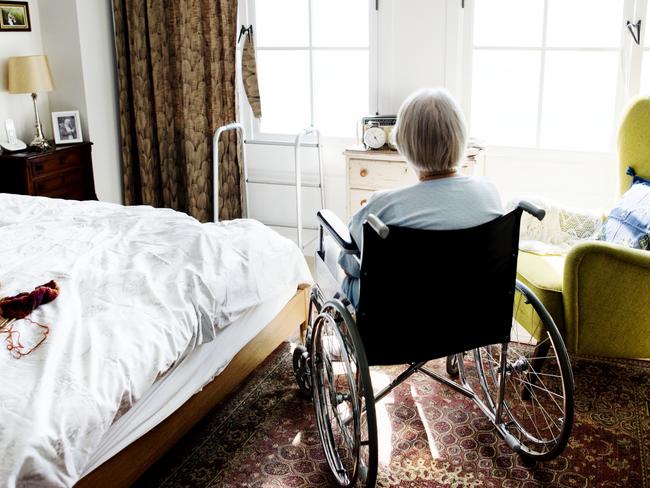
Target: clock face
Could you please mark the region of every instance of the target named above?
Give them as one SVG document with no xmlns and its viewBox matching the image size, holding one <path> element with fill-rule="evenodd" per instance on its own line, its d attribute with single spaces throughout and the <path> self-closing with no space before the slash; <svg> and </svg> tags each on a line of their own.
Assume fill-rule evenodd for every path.
<svg viewBox="0 0 650 488">
<path fill-rule="evenodd" d="M 369 127 L 365 132 L 363 136 L 363 140 L 367 147 L 374 149 L 378 149 L 382 147 L 386 142 L 386 137 L 385 133 L 383 129 L 379 127 Z"/>
</svg>

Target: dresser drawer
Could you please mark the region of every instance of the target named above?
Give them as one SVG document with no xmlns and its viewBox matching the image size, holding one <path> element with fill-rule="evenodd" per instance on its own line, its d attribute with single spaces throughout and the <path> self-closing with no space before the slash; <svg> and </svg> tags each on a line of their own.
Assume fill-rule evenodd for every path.
<svg viewBox="0 0 650 488">
<path fill-rule="evenodd" d="M 376 161 L 357 159 L 350 159 L 348 167 L 349 174 L 348 179 L 350 187 L 369 190 L 386 189 L 405 186 L 416 182 L 416 178 L 412 170 L 406 162 L 398 162 Z"/>
<path fill-rule="evenodd" d="M 81 151 L 64 151 L 60 152 L 54 153 L 52 155 L 44 156 L 30 160 L 29 165 L 32 177 L 37 178 L 42 175 L 48 175 L 54 172 L 57 172 L 73 168 L 80 166 L 83 163 Z"/>
<path fill-rule="evenodd" d="M 33 186 L 35 195 L 40 196 L 58 197 L 73 190 L 83 188 L 84 180 L 84 175 L 81 169 L 67 171 L 58 173 L 48 176 L 34 179 Z"/>
<path fill-rule="evenodd" d="M 368 190 L 351 189 L 349 193 L 349 199 L 350 197 L 348 213 L 350 217 L 366 204 L 373 192 Z"/>
</svg>

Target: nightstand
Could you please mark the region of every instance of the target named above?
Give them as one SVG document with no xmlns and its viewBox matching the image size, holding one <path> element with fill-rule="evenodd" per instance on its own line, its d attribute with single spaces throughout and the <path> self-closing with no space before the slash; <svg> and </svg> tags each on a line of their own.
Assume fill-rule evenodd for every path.
<svg viewBox="0 0 650 488">
<path fill-rule="evenodd" d="M 401 187 L 417 183 L 417 178 L 413 170 L 403 157 L 397 151 L 387 150 L 371 150 L 358 146 L 347 149 L 344 153 L 346 160 L 346 186 L 348 219 L 365 204 L 372 193 L 377 190 Z M 472 175 L 483 175 L 485 170 L 485 151 L 481 151 L 475 156 L 466 158 L 461 165 L 460 169 L 461 173 Z"/>
<path fill-rule="evenodd" d="M 28 152 L 4 153 L 0 156 L 0 192 L 68 199 L 85 200 L 96 200 L 93 173 L 91 151 L 92 142 L 84 142 L 78 144 L 57 146 L 52 150 L 44 152 Z"/>
</svg>

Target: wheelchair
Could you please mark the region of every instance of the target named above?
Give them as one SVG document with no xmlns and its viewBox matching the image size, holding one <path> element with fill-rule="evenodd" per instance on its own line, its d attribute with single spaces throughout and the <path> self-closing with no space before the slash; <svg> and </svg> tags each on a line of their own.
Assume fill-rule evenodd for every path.
<svg viewBox="0 0 650 488">
<path fill-rule="evenodd" d="M 568 442 L 573 422 L 573 375 L 566 348 L 556 325 L 539 300 L 516 276 L 520 220 L 523 210 L 542 220 L 545 212 L 524 201 L 515 210 L 483 225 L 467 229 L 446 231 L 420 230 L 387 225 L 371 214 L 363 224 L 363 245 L 359 251 L 346 226 L 330 210 L 319 211 L 320 245 L 316 253 L 317 283 L 312 290 L 309 322 L 304 345 L 296 347 L 293 354 L 294 372 L 301 392 L 313 399 L 316 422 L 327 463 L 339 487 L 375 486 L 378 468 L 376 403 L 416 372 L 423 373 L 472 399 L 511 449 L 529 461 L 548 461 L 561 453 Z M 356 311 L 342 293 L 334 292 L 324 272 L 324 234 L 328 233 L 342 251 L 360 258 L 360 296 Z M 369 366 L 408 365 L 389 385 L 376 393 L 373 389 Z M 426 367 L 428 361 L 446 357 L 446 376 Z"/>
</svg>

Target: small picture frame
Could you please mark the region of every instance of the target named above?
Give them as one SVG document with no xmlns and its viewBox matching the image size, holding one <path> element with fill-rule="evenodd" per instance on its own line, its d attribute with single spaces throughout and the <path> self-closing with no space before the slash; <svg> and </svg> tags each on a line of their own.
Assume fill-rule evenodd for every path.
<svg viewBox="0 0 650 488">
<path fill-rule="evenodd" d="M 55 144 L 66 144 L 83 142 L 80 120 L 79 113 L 78 111 L 63 111 L 61 112 L 52 112 L 52 122 Z"/>
<path fill-rule="evenodd" d="M 0 1 L 0 32 L 20 32 L 31 31 L 31 23 L 28 2 L 24 1 Z"/>
</svg>

